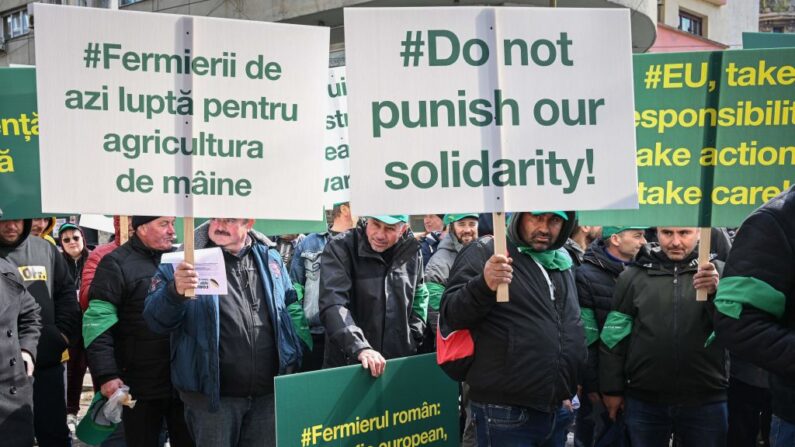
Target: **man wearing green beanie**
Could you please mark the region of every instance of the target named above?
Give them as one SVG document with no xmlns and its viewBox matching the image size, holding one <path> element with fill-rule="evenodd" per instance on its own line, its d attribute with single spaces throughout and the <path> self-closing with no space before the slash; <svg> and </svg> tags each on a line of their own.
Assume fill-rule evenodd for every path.
<svg viewBox="0 0 795 447">
<path fill-rule="evenodd" d="M 466 376 L 470 389 L 471 406 L 478 446 L 497 445 L 503 447 L 540 445 L 553 431 L 555 416 L 563 402 L 576 394 L 579 370 L 584 366 L 587 354 L 571 259 L 562 247 L 570 234 L 575 221 L 573 211 L 516 212 L 510 219 L 507 230 L 507 253 L 494 254 L 494 241 L 489 239 L 477 240 L 464 248 L 452 269 L 440 308 L 440 332 L 448 334 L 453 330 L 469 329 L 475 344 L 475 354 Z M 496 290 L 501 283 L 509 286 L 510 302 L 496 302 Z"/>
</svg>

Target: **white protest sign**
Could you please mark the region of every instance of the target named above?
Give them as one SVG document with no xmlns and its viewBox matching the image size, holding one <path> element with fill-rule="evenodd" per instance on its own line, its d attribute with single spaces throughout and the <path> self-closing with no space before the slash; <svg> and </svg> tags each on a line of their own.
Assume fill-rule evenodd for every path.
<svg viewBox="0 0 795 447">
<path fill-rule="evenodd" d="M 637 208 L 637 185 L 630 17 L 629 9 L 577 9 L 457 7 L 453 8 L 346 8 L 345 13 L 348 97 L 350 121 L 351 167 L 351 200 L 360 214 L 524 211 L 558 209 Z"/>
<path fill-rule="evenodd" d="M 81 214 L 79 221 L 79 225 L 82 227 L 95 229 L 111 233 L 115 232 L 114 222 L 112 217 L 107 217 L 103 215 L 87 214 Z"/>
<path fill-rule="evenodd" d="M 225 264 L 221 248 L 217 247 L 194 250 L 194 268 L 198 276 L 199 284 L 195 291 L 195 295 L 226 295 L 228 292 Z M 161 263 L 166 264 L 171 264 L 175 267 L 184 261 L 185 257 L 185 251 L 179 251 L 162 254 Z"/>
<path fill-rule="evenodd" d="M 150 13 L 129 12 L 36 4 L 38 109 L 42 121 L 40 138 L 43 209 L 48 212 L 77 211 L 88 213 L 315 220 L 323 207 L 321 154 L 326 105 L 323 95 L 327 84 L 329 28 Z"/>
<path fill-rule="evenodd" d="M 350 148 L 348 140 L 347 86 L 344 67 L 334 67 L 329 70 L 329 77 L 327 89 L 328 101 L 328 113 L 326 119 L 325 143 L 324 148 L 324 203 L 327 209 L 331 209 L 334 204 L 350 201 L 350 171 L 349 160 Z"/>
</svg>

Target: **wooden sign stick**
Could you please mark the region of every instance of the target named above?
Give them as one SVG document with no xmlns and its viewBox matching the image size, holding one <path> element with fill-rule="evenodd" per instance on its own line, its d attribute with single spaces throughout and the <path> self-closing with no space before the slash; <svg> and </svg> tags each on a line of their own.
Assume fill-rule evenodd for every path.
<svg viewBox="0 0 795 447">
<path fill-rule="evenodd" d="M 129 221 L 130 217 L 122 215 L 123 216 L 119 216 L 119 227 L 120 231 L 119 238 L 119 246 L 127 242 L 129 238 Z"/>
<path fill-rule="evenodd" d="M 711 228 L 700 228 L 700 237 L 698 259 L 699 265 L 710 261 L 711 243 Z M 696 301 L 707 301 L 707 296 L 708 294 L 706 289 L 697 289 L 697 294 Z"/>
<path fill-rule="evenodd" d="M 184 256 L 184 262 L 193 265 L 195 261 L 194 254 L 194 217 L 185 217 L 183 220 L 183 228 L 184 240 L 183 244 Z M 186 289 L 184 296 L 189 297 L 195 297 L 195 289 Z"/>
<path fill-rule="evenodd" d="M 507 242 L 505 218 L 505 213 L 501 212 L 493 213 L 494 245 L 494 253 L 507 256 Z M 509 284 L 499 284 L 497 291 L 497 302 L 509 302 Z"/>
</svg>

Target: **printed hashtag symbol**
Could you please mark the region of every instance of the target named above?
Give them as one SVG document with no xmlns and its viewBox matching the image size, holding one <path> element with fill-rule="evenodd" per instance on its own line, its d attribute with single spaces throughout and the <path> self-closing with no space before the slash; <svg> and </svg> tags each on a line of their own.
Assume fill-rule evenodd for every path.
<svg viewBox="0 0 795 447">
<path fill-rule="evenodd" d="M 99 43 L 90 43 L 89 41 L 88 45 L 84 51 L 84 60 L 86 63 L 86 68 L 96 68 L 98 63 L 100 60 L 100 47 Z"/>
<path fill-rule="evenodd" d="M 301 437 L 301 443 L 302 447 L 307 447 L 310 445 L 311 441 L 311 429 L 307 427 L 308 428 L 304 428 Z"/>
<path fill-rule="evenodd" d="M 422 31 L 416 31 L 416 39 L 412 39 L 412 31 L 407 31 L 406 40 L 402 41 L 401 43 L 403 50 L 400 54 L 403 58 L 403 66 L 405 67 L 409 66 L 410 60 L 413 56 L 413 66 L 418 66 L 420 57 L 424 55 L 422 49 L 425 43 L 422 39 Z"/>
<path fill-rule="evenodd" d="M 661 65 L 651 65 L 646 73 L 645 82 L 646 89 L 655 89 L 659 83 L 661 79 L 662 71 Z"/>
</svg>

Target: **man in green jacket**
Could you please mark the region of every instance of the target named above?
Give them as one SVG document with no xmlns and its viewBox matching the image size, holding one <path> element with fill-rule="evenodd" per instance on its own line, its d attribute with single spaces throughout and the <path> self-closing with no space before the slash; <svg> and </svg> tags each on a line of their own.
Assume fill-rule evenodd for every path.
<svg viewBox="0 0 795 447">
<path fill-rule="evenodd" d="M 725 446 L 727 427 L 726 389 L 728 385 L 724 350 L 708 342 L 713 331 L 711 301 L 696 301 L 696 289 L 705 288 L 710 295 L 715 293 L 718 282 L 718 271 L 711 262 L 698 265 L 697 250 L 699 235 L 697 228 L 658 227 L 659 246 L 642 250 L 636 261 L 620 275 L 615 289 L 612 308 L 602 329 L 599 363 L 599 379 L 605 405 L 612 420 L 622 407 L 633 447 L 668 446 L 673 431 L 683 446 L 715 447 Z"/>
</svg>

